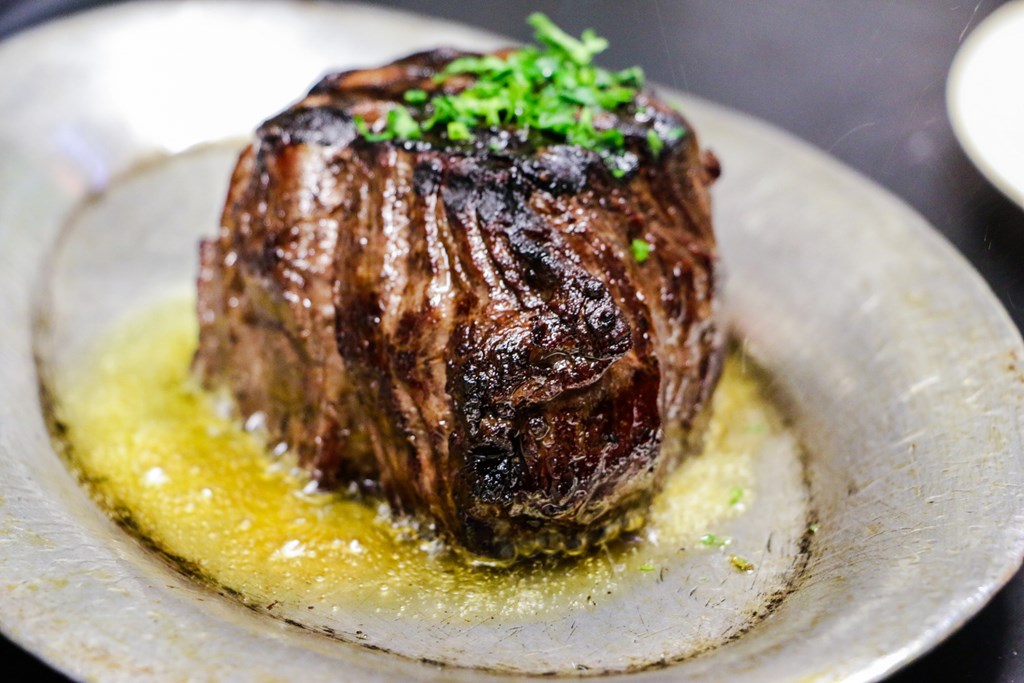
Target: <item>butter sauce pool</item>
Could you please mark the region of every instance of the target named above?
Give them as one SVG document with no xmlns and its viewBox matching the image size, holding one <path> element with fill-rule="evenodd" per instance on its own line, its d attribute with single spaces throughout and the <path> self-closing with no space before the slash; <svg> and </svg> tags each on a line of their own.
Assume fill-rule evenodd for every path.
<svg viewBox="0 0 1024 683">
<path fill-rule="evenodd" d="M 155 306 L 121 323 L 84 364 L 57 383 L 56 408 L 71 459 L 99 503 L 114 516 L 130 521 L 139 534 L 210 582 L 235 592 L 249 605 L 302 607 L 317 615 L 373 604 L 378 612 L 471 620 L 566 614 L 640 582 L 656 581 L 679 553 L 704 553 L 708 563 L 730 563 L 737 571 L 752 570 L 742 547 L 732 547 L 715 529 L 753 503 L 755 460 L 766 443 L 784 432 L 782 421 L 737 353 L 729 356 L 714 402 L 703 454 L 687 459 L 668 480 L 664 491 L 655 499 L 644 530 L 585 557 L 568 560 L 544 559 L 501 569 L 472 566 L 388 515 L 385 506 L 339 493 L 319 492 L 287 453 L 266 444 L 218 410 L 217 399 L 200 388 L 189 373 L 197 335 L 193 301 L 184 296 Z"/>
</svg>

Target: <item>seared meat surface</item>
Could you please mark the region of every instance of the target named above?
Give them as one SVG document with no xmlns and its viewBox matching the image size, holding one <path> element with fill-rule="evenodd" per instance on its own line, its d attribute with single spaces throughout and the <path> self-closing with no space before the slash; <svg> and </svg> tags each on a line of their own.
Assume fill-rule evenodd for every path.
<svg viewBox="0 0 1024 683">
<path fill-rule="evenodd" d="M 700 418 L 719 372 L 723 338 L 713 320 L 716 254 L 706 187 L 718 172 L 678 114 L 645 91 L 623 115 L 599 124 L 622 129 L 632 165 L 620 179 L 594 151 L 546 141 L 535 134 L 494 128 L 464 142 L 436 136 L 410 142 L 366 140 L 356 129 L 355 116 L 372 126 L 409 88 L 458 90 L 465 77 L 438 83 L 432 77 L 458 53 L 435 50 L 376 69 L 329 75 L 297 104 L 263 124 L 234 171 L 218 237 L 202 244 L 199 295 L 200 344 L 195 367 L 207 387 L 231 391 L 244 418 L 260 412 L 273 443 L 286 443 L 324 488 L 355 484 L 382 493 L 397 512 L 418 515 L 474 555 L 504 560 L 545 552 L 575 552 L 642 524 L 644 509 L 669 470 L 700 442 Z M 656 153 L 647 145 L 648 131 L 687 130 Z"/>
</svg>

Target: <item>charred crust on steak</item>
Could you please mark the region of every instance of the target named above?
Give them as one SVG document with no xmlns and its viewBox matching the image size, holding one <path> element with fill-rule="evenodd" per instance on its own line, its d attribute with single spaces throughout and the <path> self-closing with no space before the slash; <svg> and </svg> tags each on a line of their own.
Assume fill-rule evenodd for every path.
<svg viewBox="0 0 1024 683">
<path fill-rule="evenodd" d="M 359 136 L 353 118 L 378 118 L 410 88 L 458 90 L 466 79 L 433 79 L 460 52 L 442 49 L 411 56 L 384 67 L 327 75 L 304 99 L 262 125 L 234 171 L 218 235 L 200 248 L 198 374 L 208 387 L 231 391 L 243 416 L 262 411 L 272 443 L 285 442 L 323 487 L 357 486 L 383 494 L 397 512 L 418 515 L 471 555 L 501 562 L 540 553 L 577 553 L 642 524 L 645 507 L 670 469 L 699 443 L 708 400 L 720 371 L 724 337 L 714 322 L 716 255 L 706 188 L 720 172 L 716 158 L 702 151 L 680 115 L 645 91 L 611 123 L 625 134 L 628 174 L 620 180 L 596 153 L 519 130 L 490 129 L 457 144 L 434 136 L 414 141 L 369 142 Z M 644 143 L 649 130 L 687 130 L 656 154 Z M 654 248 L 643 264 L 632 258 L 629 245 L 638 238 Z"/>
</svg>

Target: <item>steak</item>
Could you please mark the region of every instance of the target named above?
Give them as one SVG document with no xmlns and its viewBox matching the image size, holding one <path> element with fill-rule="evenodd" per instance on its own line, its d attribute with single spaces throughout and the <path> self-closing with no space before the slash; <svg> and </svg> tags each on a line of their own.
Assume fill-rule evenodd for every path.
<svg viewBox="0 0 1024 683">
<path fill-rule="evenodd" d="M 412 56 L 380 68 L 328 75 L 302 100 L 263 124 L 233 170 L 219 235 L 201 244 L 198 301 L 200 336 L 195 368 L 206 387 L 230 391 L 243 418 L 257 417 L 274 444 L 285 444 L 324 489 L 351 485 L 385 496 L 395 513 L 415 516 L 474 557 L 502 561 L 543 553 L 575 553 L 642 525 L 647 505 L 670 469 L 700 444 L 702 418 L 720 369 L 724 337 L 714 323 L 716 254 L 707 189 L 719 170 L 680 115 L 644 89 L 622 114 L 605 113 L 595 126 L 616 127 L 625 135 L 625 167 L 617 172 L 594 151 L 495 126 L 466 141 L 435 135 L 412 141 L 370 141 L 359 129 L 381 120 L 409 88 L 458 91 L 471 77 L 434 79 L 460 52 L 440 50 Z M 677 130 L 656 153 L 646 141 L 668 130 Z"/>
</svg>

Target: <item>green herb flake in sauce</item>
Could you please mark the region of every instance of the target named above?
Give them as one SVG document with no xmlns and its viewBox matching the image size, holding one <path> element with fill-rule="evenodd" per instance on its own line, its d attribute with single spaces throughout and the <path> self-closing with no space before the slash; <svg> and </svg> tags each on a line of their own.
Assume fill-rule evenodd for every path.
<svg viewBox="0 0 1024 683">
<path fill-rule="evenodd" d="M 816 535 L 820 529 L 819 524 L 813 523 L 808 526 L 807 531 L 812 535 Z"/>
<path fill-rule="evenodd" d="M 441 85 L 453 77 L 470 74 L 476 80 L 456 94 L 431 94 L 420 88 L 410 89 L 402 95 L 405 102 L 416 107 L 417 118 L 404 106 L 397 104 L 391 109 L 384 124 L 372 132 L 363 120 L 356 116 L 357 132 L 368 141 L 415 140 L 438 127 L 447 132 L 450 141 L 474 140 L 474 130 L 504 127 L 537 131 L 550 138 L 593 151 L 602 157 L 614 178 L 628 175 L 623 163 L 632 155 L 625 150 L 626 139 L 622 131 L 607 125 L 607 112 L 618 116 L 621 109 L 634 103 L 645 82 L 644 72 L 636 66 L 618 71 L 609 71 L 592 65 L 593 58 L 608 48 L 608 41 L 588 29 L 578 39 L 568 34 L 541 13 L 532 13 L 527 21 L 535 30 L 534 37 L 540 45 L 529 45 L 502 55 L 467 56 L 456 58 L 434 77 L 434 82 Z M 674 142 L 686 133 L 685 127 L 676 127 L 660 135 L 652 129 L 646 133 L 646 142 L 652 156 L 659 157 L 667 141 Z"/>
<path fill-rule="evenodd" d="M 729 501 L 729 506 L 732 507 L 739 505 L 746 494 L 743 488 L 736 486 L 731 488 L 730 492 Z"/>
<path fill-rule="evenodd" d="M 639 566 L 639 570 L 645 572 L 650 572 L 655 571 L 656 568 L 654 564 L 650 562 L 647 562 Z"/>
<path fill-rule="evenodd" d="M 731 539 L 727 537 L 721 537 L 711 533 L 703 535 L 700 539 L 700 542 L 704 545 L 710 547 L 723 547 L 731 543 Z"/>
<path fill-rule="evenodd" d="M 737 555 L 729 555 L 729 561 L 731 566 L 739 572 L 746 573 L 752 572 L 755 568 L 754 565 L 745 559 Z"/>
<path fill-rule="evenodd" d="M 637 263 L 642 263 L 644 262 L 649 258 L 654 246 L 644 240 L 638 238 L 631 241 L 630 248 L 633 256 Z"/>
</svg>

